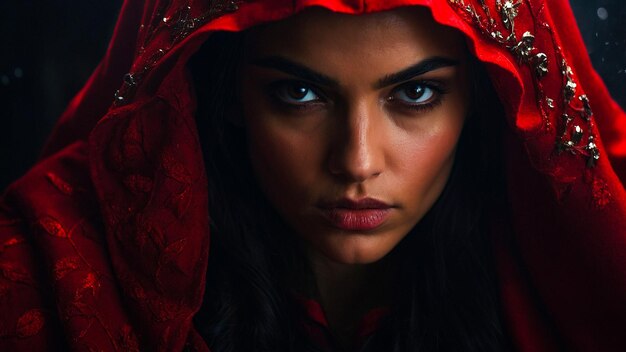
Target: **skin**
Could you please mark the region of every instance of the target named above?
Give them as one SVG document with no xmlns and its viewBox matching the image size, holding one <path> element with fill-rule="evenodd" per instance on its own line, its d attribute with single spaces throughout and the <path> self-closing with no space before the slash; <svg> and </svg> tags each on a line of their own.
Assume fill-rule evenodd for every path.
<svg viewBox="0 0 626 352">
<path fill-rule="evenodd" d="M 334 13 L 321 9 L 311 9 L 291 18 L 255 29 L 249 36 L 242 71 L 240 98 L 242 102 L 243 120 L 249 138 L 249 152 L 258 182 L 270 201 L 304 243 L 312 265 L 317 291 L 332 331 L 344 347 L 348 348 L 359 318 L 370 308 L 384 303 L 388 296 L 389 276 L 386 269 L 393 261 L 388 255 L 430 209 L 443 190 L 454 162 L 455 151 L 468 109 L 469 91 L 464 43 L 461 35 L 453 30 L 436 24 L 427 11 L 419 8 L 406 9 L 356 16 Z M 373 230 L 348 231 L 337 228 L 324 218 L 319 203 L 343 198 L 360 199 L 368 197 L 374 198 L 392 206 L 384 223 Z M 434 70 L 390 81 L 398 73 L 435 57 Z M 302 66 L 318 75 L 302 75 Z"/>
</svg>

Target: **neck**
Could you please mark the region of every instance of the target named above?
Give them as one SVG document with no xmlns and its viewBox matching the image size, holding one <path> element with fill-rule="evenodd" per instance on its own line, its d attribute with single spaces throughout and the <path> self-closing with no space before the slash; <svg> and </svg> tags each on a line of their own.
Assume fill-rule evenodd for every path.
<svg viewBox="0 0 626 352">
<path fill-rule="evenodd" d="M 311 264 L 320 301 L 325 313 L 331 331 L 341 345 L 346 349 L 350 348 L 360 320 L 367 312 L 373 308 L 388 304 L 392 276 L 387 269 L 391 260 L 388 256 L 379 261 L 369 264 L 344 264 L 333 261 L 318 253 L 309 253 Z"/>
</svg>

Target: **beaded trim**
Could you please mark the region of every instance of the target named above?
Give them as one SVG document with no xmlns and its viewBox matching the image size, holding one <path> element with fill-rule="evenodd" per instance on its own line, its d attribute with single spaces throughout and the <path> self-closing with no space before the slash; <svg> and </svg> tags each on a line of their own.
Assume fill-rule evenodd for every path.
<svg viewBox="0 0 626 352">
<path fill-rule="evenodd" d="M 177 44 L 203 25 L 225 14 L 238 10 L 242 0 L 212 0 L 207 9 L 198 16 L 193 17 L 193 0 L 189 0 L 188 4 L 175 10 L 171 11 L 169 1 L 161 5 L 147 27 L 143 23 L 140 27 L 140 35 L 145 32 L 144 41 L 138 52 L 138 62 L 144 63 L 141 67 L 124 75 L 122 87 L 116 91 L 114 98 L 114 106 L 129 104 L 139 84 L 164 56 Z M 147 49 L 163 31 L 170 34 L 167 46 L 154 50 L 150 56 L 146 58 Z M 170 16 L 164 15 L 173 12 Z"/>
<path fill-rule="evenodd" d="M 532 78 L 537 97 L 537 105 L 542 116 L 545 132 L 549 133 L 555 131 L 548 113 L 555 109 L 555 100 L 546 95 L 542 82 L 543 78 L 549 73 L 548 62 L 551 58 L 535 46 L 535 36 L 529 31 L 525 31 L 520 35 L 515 26 L 515 21 L 522 9 L 527 8 L 535 24 L 549 32 L 555 55 L 554 59 L 558 61 L 562 80 L 561 95 L 563 110 L 556 132 L 555 149 L 557 153 L 568 152 L 575 155 L 582 155 L 587 157 L 587 167 L 594 167 L 600 157 L 600 152 L 595 142 L 593 114 L 586 94 L 581 94 L 576 98 L 578 86 L 574 78 L 573 73 L 556 41 L 555 36 L 549 24 L 544 22 L 539 22 L 529 0 L 495 0 L 491 7 L 483 0 L 477 0 L 478 6 L 467 3 L 463 0 L 448 0 L 449 4 L 469 23 L 485 37 L 501 46 L 505 47 L 517 60 L 518 64 L 527 66 L 534 74 Z M 581 125 L 572 123 L 577 115 L 586 127 L 586 131 Z M 499 20 L 492 14 L 492 8 L 499 16 Z M 587 140 L 583 141 L 586 134 Z M 542 7 L 539 12 L 543 11 Z"/>
</svg>

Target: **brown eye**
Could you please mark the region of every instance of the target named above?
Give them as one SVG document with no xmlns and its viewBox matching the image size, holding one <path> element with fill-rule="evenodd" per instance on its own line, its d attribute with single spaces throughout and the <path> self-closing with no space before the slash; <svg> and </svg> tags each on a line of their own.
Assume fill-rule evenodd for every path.
<svg viewBox="0 0 626 352">
<path fill-rule="evenodd" d="M 305 87 L 292 85 L 294 86 L 289 87 L 286 92 L 289 96 L 291 98 L 295 100 L 300 100 L 306 97 L 310 90 Z"/>
<path fill-rule="evenodd" d="M 411 83 L 403 85 L 395 89 L 391 97 L 393 99 L 407 104 L 412 105 L 426 104 L 432 100 L 435 95 L 435 90 L 432 88 L 420 83 L 411 82 Z"/>
<path fill-rule="evenodd" d="M 425 91 L 424 87 L 416 85 L 416 86 L 409 87 L 409 88 L 405 90 L 405 94 L 409 99 L 414 100 L 418 100 L 423 96 Z"/>
<path fill-rule="evenodd" d="M 312 88 L 303 83 L 299 82 L 282 82 L 276 89 L 276 96 L 284 102 L 291 104 L 300 104 L 314 102 L 319 101 L 320 97 L 314 92 Z"/>
</svg>

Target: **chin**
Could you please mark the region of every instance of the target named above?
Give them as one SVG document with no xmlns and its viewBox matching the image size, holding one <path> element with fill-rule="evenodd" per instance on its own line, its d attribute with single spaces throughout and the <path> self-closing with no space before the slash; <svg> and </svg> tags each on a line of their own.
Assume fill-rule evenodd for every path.
<svg viewBox="0 0 626 352">
<path fill-rule="evenodd" d="M 382 259 L 393 250 L 395 244 L 384 243 L 381 239 L 374 238 L 370 235 L 357 234 L 355 235 L 340 235 L 345 237 L 341 239 L 317 244 L 315 249 L 329 259 L 340 264 L 351 264 L 355 265 L 360 264 L 371 264 L 377 262 Z"/>
</svg>

